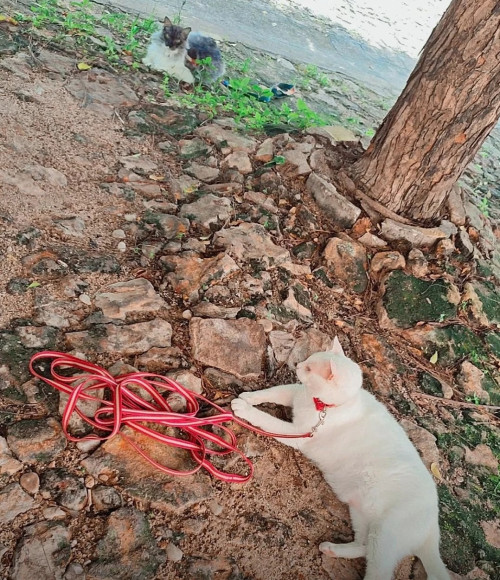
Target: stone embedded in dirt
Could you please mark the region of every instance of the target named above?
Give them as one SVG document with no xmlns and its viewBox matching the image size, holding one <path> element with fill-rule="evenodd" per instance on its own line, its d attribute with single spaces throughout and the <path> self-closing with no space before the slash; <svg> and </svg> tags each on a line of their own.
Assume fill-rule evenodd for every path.
<svg viewBox="0 0 500 580">
<path fill-rule="evenodd" d="M 24 528 L 24 535 L 16 546 L 11 571 L 12 577 L 20 580 L 31 578 L 38 580 L 63 580 L 65 570 L 71 555 L 70 543 L 71 533 L 63 523 L 46 522 L 42 521 Z"/>
<path fill-rule="evenodd" d="M 167 560 L 174 562 L 178 562 L 181 561 L 184 554 L 183 553 L 181 549 L 171 542 L 170 541 L 166 549 Z"/>
<path fill-rule="evenodd" d="M 182 351 L 177 347 L 153 347 L 143 354 L 142 354 L 135 359 L 136 364 L 140 367 L 146 369 L 150 372 L 158 372 L 163 371 L 166 369 L 175 369 L 183 366 L 183 360 Z"/>
<path fill-rule="evenodd" d="M 401 328 L 410 328 L 418 322 L 441 322 L 455 316 L 457 311 L 457 306 L 460 300 L 460 295 L 456 287 L 447 280 L 443 279 L 429 281 L 418 279 L 399 270 L 390 273 L 384 282 L 385 290 L 382 300 L 379 306 L 379 322 L 385 328 L 390 328 L 391 324 Z"/>
<path fill-rule="evenodd" d="M 180 148 L 179 153 L 181 159 L 189 160 L 194 159 L 200 157 L 206 157 L 209 152 L 211 148 L 206 144 L 206 142 L 199 138 L 194 138 L 192 139 L 180 140 L 178 144 Z"/>
<path fill-rule="evenodd" d="M 240 174 L 245 175 L 252 173 L 253 169 L 251 161 L 247 153 L 243 151 L 235 151 L 229 154 L 223 161 L 223 167 L 237 170 Z"/>
<path fill-rule="evenodd" d="M 96 512 L 107 512 L 118 508 L 122 506 L 122 497 L 113 487 L 101 485 L 98 485 L 91 489 L 92 506 Z"/>
<path fill-rule="evenodd" d="M 417 248 L 413 248 L 408 255 L 408 267 L 412 275 L 418 278 L 422 278 L 426 276 L 428 272 L 428 263 L 423 252 Z M 448 242 L 452 244 L 451 240 L 439 240 L 438 245 Z"/>
<path fill-rule="evenodd" d="M 196 162 L 192 162 L 185 170 L 188 175 L 190 175 L 203 182 L 212 183 L 218 179 L 220 173 L 219 169 L 205 165 Z"/>
<path fill-rule="evenodd" d="M 457 377 L 457 384 L 461 390 L 462 390 L 466 397 L 477 397 L 481 403 L 489 403 L 490 399 L 489 393 L 484 389 L 482 385 L 486 374 L 480 369 L 467 360 L 466 360 L 461 363 L 460 371 Z"/>
<path fill-rule="evenodd" d="M 99 324 L 89 330 L 66 333 L 65 337 L 70 348 L 85 352 L 119 353 L 125 355 L 135 355 L 144 353 L 154 347 L 171 347 L 172 326 L 166 321 L 157 317 L 150 321 L 120 326 L 109 324 Z"/>
<path fill-rule="evenodd" d="M 156 162 L 153 161 L 150 157 L 142 155 L 135 155 L 124 156 L 119 158 L 119 162 L 122 164 L 125 169 L 135 171 L 139 171 L 145 173 L 149 173 L 155 171 L 158 167 Z"/>
<path fill-rule="evenodd" d="M 67 445 L 67 441 L 59 423 L 54 419 L 50 417 L 45 419 L 28 419 L 19 421 L 8 428 L 7 443 L 14 454 L 22 461 L 26 463 L 50 463 L 59 453 L 65 449 Z"/>
<path fill-rule="evenodd" d="M 190 328 L 192 355 L 195 360 L 206 366 L 212 366 L 233 374 L 242 379 L 257 378 L 261 375 L 266 343 L 265 333 L 261 325 L 252 320 L 243 318 L 236 320 L 208 319 L 193 318 L 190 322 Z"/>
<path fill-rule="evenodd" d="M 391 242 L 408 242 L 412 247 L 421 248 L 433 248 L 439 240 L 449 237 L 447 233 L 438 228 L 424 228 L 407 225 L 390 219 L 386 219 L 381 223 L 381 228 L 379 233 L 381 237 Z"/>
<path fill-rule="evenodd" d="M 241 309 L 240 307 L 225 307 L 219 306 L 207 301 L 203 301 L 192 307 L 192 311 L 193 315 L 197 317 L 231 319 L 235 319 L 237 315 Z"/>
<path fill-rule="evenodd" d="M 31 57 L 27 54 L 23 52 L 19 52 L 13 56 L 8 58 L 3 57 L 0 61 L 0 69 L 4 69 L 8 71 L 13 75 L 25 81 L 30 81 L 30 73 L 32 72 Z"/>
<path fill-rule="evenodd" d="M 323 255 L 328 271 L 334 280 L 338 280 L 345 284 L 348 288 L 357 293 L 363 293 L 368 285 L 367 268 L 367 261 L 366 250 L 363 245 L 345 236 L 344 238 L 331 238 L 324 250 Z"/>
<path fill-rule="evenodd" d="M 487 542 L 491 545 L 500 550 L 500 522 L 499 518 L 494 520 L 481 522 L 481 526 L 485 535 Z"/>
<path fill-rule="evenodd" d="M 86 72 L 81 72 L 70 80 L 65 86 L 66 90 L 79 102 L 81 107 L 97 112 L 109 117 L 113 115 L 116 108 L 125 107 L 131 107 L 137 104 L 139 101 L 137 94 L 123 81 L 121 76 L 112 74 L 98 68 L 94 68 L 90 71 Z"/>
<path fill-rule="evenodd" d="M 201 394 L 203 390 L 202 380 L 198 377 L 192 373 L 188 371 L 178 371 L 174 372 L 170 372 L 166 375 L 194 393 Z"/>
<path fill-rule="evenodd" d="M 197 578 L 205 580 L 228 580 L 231 578 L 240 578 L 243 576 L 236 566 L 227 558 L 222 556 L 219 556 L 213 559 L 201 557 L 191 557 L 188 573 L 188 578 Z"/>
<path fill-rule="evenodd" d="M 243 151 L 249 153 L 255 151 L 257 144 L 256 140 L 250 137 L 244 136 L 215 124 L 211 124 L 198 127 L 194 132 L 201 137 L 216 145 L 222 149 L 229 148 L 235 151 Z"/>
<path fill-rule="evenodd" d="M 402 335 L 414 345 L 423 350 L 424 354 L 428 360 L 436 351 L 438 354 L 437 365 L 442 366 L 453 365 L 467 357 L 472 353 L 481 358 L 486 359 L 488 355 L 487 350 L 481 339 L 469 327 L 459 324 L 451 324 L 447 326 L 438 328 L 428 325 L 424 325 L 406 330 Z"/>
<path fill-rule="evenodd" d="M 467 282 L 464 287 L 465 291 L 462 298 L 463 302 L 468 303 L 470 311 L 475 319 L 481 324 L 485 326 L 496 325 L 500 324 L 500 295 L 496 287 L 493 283 L 485 281 L 483 282 L 476 281 L 472 282 Z"/>
<path fill-rule="evenodd" d="M 206 368 L 203 375 L 210 388 L 215 388 L 223 391 L 228 389 L 238 391 L 242 389 L 246 390 L 243 382 L 238 379 L 232 374 L 224 372 L 214 368 Z"/>
<path fill-rule="evenodd" d="M 474 252 L 474 247 L 466 230 L 464 229 L 460 229 L 456 241 L 456 245 L 461 254 L 466 258 L 472 256 Z"/>
<path fill-rule="evenodd" d="M 77 63 L 75 59 L 42 48 L 37 55 L 36 63 L 47 71 L 65 76 L 70 73 L 75 71 L 75 68 Z"/>
<path fill-rule="evenodd" d="M 40 486 L 40 479 L 37 473 L 33 471 L 29 471 L 23 474 L 22 474 L 19 482 L 23 489 L 32 495 L 34 495 L 38 493 Z"/>
<path fill-rule="evenodd" d="M 12 453 L 8 446 L 5 438 L 0 435 L 0 475 L 12 475 L 23 469 L 23 464 L 12 456 Z"/>
<path fill-rule="evenodd" d="M 51 185 L 62 187 L 67 187 L 67 178 L 62 172 L 52 167 L 46 167 L 39 164 L 31 164 L 23 167 L 23 173 L 30 176 L 37 181 L 45 181 Z"/>
<path fill-rule="evenodd" d="M 150 224 L 158 228 L 159 231 L 165 239 L 170 240 L 186 234 L 190 226 L 189 220 L 168 214 L 153 212 L 149 211 L 144 217 L 144 221 L 148 224 Z"/>
<path fill-rule="evenodd" d="M 439 468 L 440 457 L 438 448 L 436 444 L 436 437 L 431 433 L 425 429 L 406 419 L 400 420 L 400 424 L 404 429 L 408 436 L 419 452 L 424 463 L 429 471 L 432 464 L 436 464 Z"/>
<path fill-rule="evenodd" d="M 306 292 L 300 284 L 288 289 L 288 296 L 282 303 L 283 307 L 294 314 L 298 318 L 307 321 L 312 321 L 312 313 L 310 309 L 310 302 Z"/>
<path fill-rule="evenodd" d="M 279 210 L 275 203 L 273 199 L 260 192 L 249 191 L 244 193 L 243 198 L 245 200 L 258 205 L 267 211 L 273 214 L 277 214 Z"/>
<path fill-rule="evenodd" d="M 263 263 L 268 268 L 277 266 L 284 262 L 292 261 L 288 250 L 274 244 L 270 235 L 264 227 L 258 224 L 250 223 L 245 222 L 235 227 L 230 228 L 217 232 L 214 238 L 214 246 L 219 247 L 224 247 L 229 254 L 234 258 L 241 261 L 246 262 L 253 260 Z"/>
<path fill-rule="evenodd" d="M 290 178 L 309 175 L 312 172 L 308 162 L 308 155 L 296 149 L 291 149 L 289 150 L 285 150 L 282 154 L 286 161 L 285 163 L 279 166 L 279 172 L 283 175 L 285 175 Z"/>
<path fill-rule="evenodd" d="M 50 350 L 54 349 L 58 336 L 58 329 L 48 326 L 20 326 L 15 329 L 16 334 L 18 335 L 21 342 L 26 348 L 35 348 L 40 349 L 44 348 Z"/>
<path fill-rule="evenodd" d="M 272 138 L 268 138 L 262 142 L 259 146 L 254 156 L 255 160 L 264 163 L 268 163 L 273 159 L 274 155 L 274 142 Z"/>
<path fill-rule="evenodd" d="M 384 252 L 379 252 L 374 255 L 370 263 L 370 273 L 376 275 L 395 270 L 404 269 L 406 264 L 405 260 L 403 255 L 396 251 L 388 251 Z"/>
<path fill-rule="evenodd" d="M 64 580 L 86 580 L 85 570 L 81 564 L 77 562 L 70 562 L 67 567 L 64 574 Z"/>
<path fill-rule="evenodd" d="M 109 319 L 125 320 L 129 314 L 146 316 L 168 308 L 166 303 L 155 290 L 152 284 L 147 280 L 143 278 L 138 278 L 131 280 L 113 284 L 105 288 L 105 292 L 100 292 L 95 295 L 95 306 L 101 309 L 104 316 Z"/>
<path fill-rule="evenodd" d="M 235 182 L 228 182 L 226 183 L 217 183 L 203 186 L 203 191 L 212 192 L 217 193 L 223 195 L 232 195 L 240 193 L 243 191 L 243 185 L 239 183 Z"/>
<path fill-rule="evenodd" d="M 57 228 L 67 235 L 72 236 L 78 237 L 82 237 L 85 229 L 85 222 L 79 217 L 75 217 L 73 218 L 63 219 L 55 221 Z"/>
<path fill-rule="evenodd" d="M 367 361 L 363 367 L 363 371 L 371 386 L 374 392 L 384 397 L 387 397 L 393 394 L 398 387 L 393 378 L 404 374 L 406 368 L 395 350 L 385 338 L 377 334 L 366 333 L 361 335 L 361 340 L 357 353 L 360 360 Z"/>
<path fill-rule="evenodd" d="M 18 483 L 12 483 L 0 490 L 0 524 L 7 524 L 16 518 L 19 514 L 24 513 L 38 506 L 38 503 L 28 494 L 24 491 Z"/>
<path fill-rule="evenodd" d="M 457 226 L 464 226 L 466 222 L 466 214 L 463 200 L 461 191 L 459 185 L 454 185 L 448 195 L 447 201 L 447 205 L 451 222 Z"/>
<path fill-rule="evenodd" d="M 88 571 L 88 576 L 94 580 L 108 580 L 112 578 L 124 580 L 148 580 L 154 577 L 159 566 L 165 559 L 163 552 L 159 549 L 154 538 L 151 533 L 150 526 L 145 514 L 132 507 L 121 508 L 110 515 L 108 519 L 108 526 L 106 534 L 98 543 L 95 555 L 95 559 Z"/>
<path fill-rule="evenodd" d="M 345 141 L 350 142 L 355 142 L 359 141 L 359 138 L 355 136 L 353 132 L 340 125 L 329 125 L 331 126 L 312 127 L 307 129 L 305 132 L 310 135 L 326 138 L 333 145 L 339 142 Z"/>
<path fill-rule="evenodd" d="M 136 183 L 131 183 L 129 184 L 133 191 L 145 198 L 149 200 L 155 200 L 162 197 L 163 193 L 161 187 L 156 183 L 145 183 L 140 182 Z"/>
<path fill-rule="evenodd" d="M 482 467 L 484 467 L 496 474 L 498 472 L 499 462 L 492 450 L 485 444 L 479 444 L 472 450 L 466 447 L 465 450 L 465 462 L 471 465 Z"/>
<path fill-rule="evenodd" d="M 199 296 L 199 292 L 204 286 L 208 286 L 213 280 L 222 281 L 239 268 L 235 261 L 229 256 L 222 253 L 212 257 L 204 259 L 194 256 L 175 256 L 167 257 L 161 261 L 175 271 L 169 273 L 166 277 L 175 292 L 184 296 L 192 302 L 196 301 Z"/>
<path fill-rule="evenodd" d="M 313 172 L 308 178 L 306 184 L 307 188 L 312 194 L 317 204 L 328 216 L 340 230 L 351 228 L 359 217 L 362 210 L 351 203 L 338 193 L 336 188 L 332 184 Z"/>
<path fill-rule="evenodd" d="M 60 505 L 70 510 L 79 511 L 83 509 L 87 502 L 87 491 L 82 478 L 78 478 L 73 475 L 64 469 L 48 469 L 41 474 L 41 490 Z"/>
<path fill-rule="evenodd" d="M 369 232 L 365 232 L 357 241 L 363 244 L 364 246 L 375 249 L 386 247 L 387 243 L 383 240 L 377 236 Z"/>
<path fill-rule="evenodd" d="M 180 208 L 179 216 L 189 219 L 192 223 L 200 225 L 208 229 L 213 225 L 217 226 L 218 224 L 226 222 L 230 217 L 232 213 L 232 207 L 231 202 L 228 198 L 216 196 L 212 194 L 206 194 L 194 202 L 189 204 L 185 204 Z"/>
<path fill-rule="evenodd" d="M 451 237 L 457 234 L 458 230 L 457 226 L 453 223 L 447 220 L 441 220 L 438 227 L 441 230 L 446 234 L 447 234 L 447 237 Z"/>
<path fill-rule="evenodd" d="M 115 437 L 107 441 L 92 455 L 81 462 L 82 466 L 99 482 L 111 483 L 120 479 L 120 489 L 130 497 L 152 508 L 172 513 L 181 513 L 188 508 L 210 498 L 215 491 L 206 472 L 197 472 L 196 474 L 183 477 L 173 477 L 163 473 L 145 459 L 124 439 L 123 434 L 156 461 L 173 469 L 184 471 L 192 469 L 195 464 L 188 452 L 176 447 L 164 445 L 151 438 L 136 432 L 126 427 Z"/>
<path fill-rule="evenodd" d="M 297 337 L 290 333 L 284 331 L 274 330 L 269 333 L 269 338 L 277 363 L 286 363 L 291 370 L 295 369 L 296 364 L 305 360 L 314 353 L 328 350 L 331 348 L 332 340 L 328 335 L 314 328 L 309 328 L 300 332 Z"/>
</svg>

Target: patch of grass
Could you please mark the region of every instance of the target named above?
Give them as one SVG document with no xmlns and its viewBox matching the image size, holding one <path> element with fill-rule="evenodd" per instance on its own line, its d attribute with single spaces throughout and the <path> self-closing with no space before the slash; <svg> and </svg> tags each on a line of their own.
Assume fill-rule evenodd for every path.
<svg viewBox="0 0 500 580">
<path fill-rule="evenodd" d="M 328 124 L 328 120 L 311 110 L 303 100 L 297 99 L 294 109 L 287 103 L 278 104 L 262 102 L 258 98 L 268 98 L 272 97 L 271 89 L 264 88 L 252 82 L 249 77 L 231 80 L 231 88 L 227 90 L 221 87 L 215 87 L 208 89 L 196 85 L 192 93 L 184 95 L 178 97 L 179 102 L 185 106 L 205 112 L 212 118 L 218 115 L 226 115 L 233 116 L 237 122 L 241 123 L 248 129 L 262 130 L 268 125 L 283 125 L 298 129 Z M 170 84 L 167 80 L 164 84 L 167 95 L 171 97 Z"/>
</svg>

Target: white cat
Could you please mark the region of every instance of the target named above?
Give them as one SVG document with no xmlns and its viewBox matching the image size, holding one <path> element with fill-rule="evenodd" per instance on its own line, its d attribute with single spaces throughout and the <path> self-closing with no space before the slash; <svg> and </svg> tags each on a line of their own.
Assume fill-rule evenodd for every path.
<svg viewBox="0 0 500 580">
<path fill-rule="evenodd" d="M 439 552 L 438 496 L 434 481 L 402 428 L 384 406 L 362 387 L 362 374 L 359 366 L 345 355 L 336 337 L 331 351 L 314 354 L 304 362 L 297 365 L 297 375 L 302 384 L 282 385 L 263 390 L 243 393 L 231 402 L 234 414 L 267 431 L 287 435 L 315 432 L 312 437 L 293 439 L 276 438 L 281 442 L 301 451 L 319 467 L 328 483 L 341 501 L 348 503 L 354 532 L 354 541 L 346 544 L 320 543 L 319 550 L 332 557 L 351 558 L 367 557 L 365 580 L 390 580 L 399 561 L 407 555 L 416 555 L 421 559 L 430 580 L 451 580 Z M 293 407 L 293 423 L 283 421 L 253 407 L 268 402 Z"/>
<path fill-rule="evenodd" d="M 169 48 L 165 46 L 164 31 L 163 29 L 154 33 L 151 37 L 145 57 L 143 59 L 144 64 L 156 70 L 165 72 L 179 80 L 193 85 L 195 80 L 193 74 L 186 66 L 187 49 L 184 43 L 175 48 Z"/>
</svg>

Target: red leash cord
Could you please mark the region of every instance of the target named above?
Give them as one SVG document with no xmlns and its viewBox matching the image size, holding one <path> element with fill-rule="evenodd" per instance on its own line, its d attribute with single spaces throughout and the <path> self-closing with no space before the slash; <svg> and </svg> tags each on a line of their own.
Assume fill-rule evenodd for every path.
<svg viewBox="0 0 500 580">
<path fill-rule="evenodd" d="M 312 432 L 300 435 L 284 435 L 269 433 L 248 424 L 200 394 L 196 394 L 171 379 L 153 373 L 137 372 L 114 377 L 101 367 L 68 354 L 54 351 L 43 351 L 32 356 L 28 367 L 34 376 L 69 396 L 62 418 L 62 430 L 69 441 L 107 440 L 119 433 L 138 453 L 159 470 L 170 475 L 190 475 L 203 468 L 220 480 L 231 483 L 245 483 L 252 477 L 254 469 L 252 463 L 238 447 L 234 432 L 222 423 L 233 421 L 260 434 L 283 438 L 299 438 L 312 436 Z M 179 471 L 158 463 L 120 430 L 124 425 L 161 443 L 188 450 L 197 465 L 189 471 Z M 210 461 L 210 456 L 223 456 L 236 452 L 246 463 L 250 472 L 246 475 L 225 472 L 219 469 Z M 77 413 L 81 419 L 94 428 L 109 433 L 103 436 L 93 434 L 80 438 L 72 436 L 67 429 L 72 413 Z M 186 413 L 173 412 L 166 398 L 162 396 L 162 392 L 178 393 L 186 400 Z M 100 404 L 93 418 L 84 415 L 77 406 L 78 400 L 92 400 Z M 152 423 L 165 427 L 174 427 L 181 430 L 186 437 L 182 438 L 171 436 L 143 424 Z M 50 378 L 44 376 L 34 369 L 34 364 L 44 359 L 50 359 Z M 196 416 L 200 408 L 199 400 L 216 410 L 219 414 L 201 418 Z M 217 425 L 226 435 L 228 440 L 204 428 L 210 425 Z M 111 401 L 96 396 L 95 392 L 104 388 L 111 392 Z M 152 399 L 147 400 L 131 390 L 131 386 L 141 387 Z M 81 374 L 67 373 L 68 369 Z M 206 447 L 211 442 L 215 448 Z M 58 372 L 64 369 L 65 375 Z"/>
</svg>

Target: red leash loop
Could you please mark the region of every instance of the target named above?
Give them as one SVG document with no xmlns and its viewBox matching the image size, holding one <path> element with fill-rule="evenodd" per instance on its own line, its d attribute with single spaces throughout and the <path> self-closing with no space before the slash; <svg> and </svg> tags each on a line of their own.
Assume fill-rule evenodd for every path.
<svg viewBox="0 0 500 580">
<path fill-rule="evenodd" d="M 173 380 L 156 374 L 141 372 L 136 372 L 114 377 L 102 367 L 70 355 L 54 351 L 43 351 L 32 356 L 29 365 L 30 372 L 39 379 L 69 396 L 62 418 L 62 429 L 69 441 L 107 440 L 119 433 L 122 426 L 126 426 L 161 443 L 188 450 L 196 464 L 193 469 L 186 471 L 175 470 L 157 462 L 121 431 L 120 434 L 138 453 L 159 470 L 170 475 L 184 476 L 193 474 L 203 468 L 220 480 L 232 483 L 245 483 L 252 477 L 254 469 L 253 464 L 238 447 L 235 433 L 223 424 L 232 421 L 261 434 L 283 438 L 300 438 L 312 436 L 312 432 L 299 435 L 285 435 L 269 433 L 248 424 L 201 395 L 192 392 Z M 248 475 L 226 472 L 219 469 L 210 461 L 210 456 L 222 456 L 237 453 L 248 466 Z M 103 437 L 94 434 L 79 438 L 71 435 L 68 430 L 69 421 L 73 413 L 77 413 L 80 418 L 95 429 L 107 432 Z M 186 400 L 186 410 L 183 414 L 174 412 L 161 392 L 178 393 Z M 77 406 L 79 400 L 95 401 L 100 404 L 93 418 L 83 414 Z M 184 438 L 168 435 L 143 424 L 152 423 L 165 427 L 173 427 L 182 431 Z M 51 378 L 44 376 L 34 369 L 34 364 L 43 359 L 51 359 L 50 368 Z M 219 412 L 212 416 L 200 418 L 196 416 L 200 408 L 199 400 Z M 208 425 L 217 425 L 226 435 L 227 439 L 205 429 Z M 96 396 L 95 392 L 104 388 L 111 393 L 111 401 Z M 142 388 L 152 400 L 147 400 L 131 390 L 132 386 Z M 76 374 L 70 371 L 78 371 L 85 374 Z M 215 448 L 206 446 L 210 442 Z M 64 369 L 68 374 L 61 374 Z"/>
</svg>

